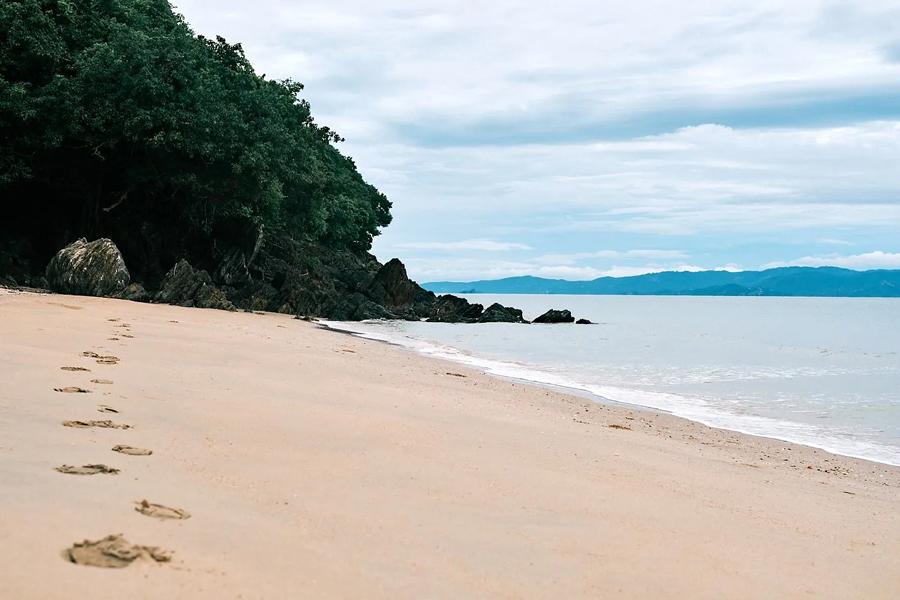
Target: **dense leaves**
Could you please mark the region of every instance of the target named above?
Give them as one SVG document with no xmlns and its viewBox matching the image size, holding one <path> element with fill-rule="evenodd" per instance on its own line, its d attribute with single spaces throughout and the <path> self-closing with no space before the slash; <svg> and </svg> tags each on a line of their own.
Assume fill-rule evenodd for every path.
<svg viewBox="0 0 900 600">
<path fill-rule="evenodd" d="M 313 121 L 308 104 L 297 97 L 303 86 L 291 81 L 271 81 L 255 74 L 240 46 L 196 36 L 165 0 L 1 0 L 0 5 L 0 201 L 6 217 L 0 221 L 0 234 L 42 231 L 31 242 L 54 249 L 78 236 L 122 236 L 176 231 L 184 238 L 208 235 L 221 223 L 236 217 L 251 219 L 292 236 L 356 250 L 368 250 L 374 235 L 390 222 L 390 202 L 373 187 L 364 182 L 352 161 L 334 147 L 340 136 Z"/>
</svg>

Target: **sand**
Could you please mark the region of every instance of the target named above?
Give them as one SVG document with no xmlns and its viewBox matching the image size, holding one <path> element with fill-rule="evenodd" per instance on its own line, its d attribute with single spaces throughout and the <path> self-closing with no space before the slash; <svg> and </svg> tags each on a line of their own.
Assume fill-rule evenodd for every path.
<svg viewBox="0 0 900 600">
<path fill-rule="evenodd" d="M 603 406 L 582 398 L 486 376 L 462 366 L 415 355 L 394 347 L 343 335 L 283 315 L 234 313 L 0 290 L 0 598 L 717 598 L 900 598 L 900 470 L 804 447 L 709 428 L 665 415 Z M 120 471 L 80 477 L 55 470 L 62 464 L 78 469 L 100 466 Z M 115 428 L 96 426 L 97 411 L 115 410 Z M 63 427 L 63 423 L 95 423 L 93 427 Z M 92 393 L 58 393 L 71 387 Z"/>
</svg>

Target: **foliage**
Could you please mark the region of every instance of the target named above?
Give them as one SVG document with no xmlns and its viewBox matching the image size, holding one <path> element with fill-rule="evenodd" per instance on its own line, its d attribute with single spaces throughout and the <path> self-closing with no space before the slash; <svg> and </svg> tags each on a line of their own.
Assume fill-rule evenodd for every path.
<svg viewBox="0 0 900 600">
<path fill-rule="evenodd" d="M 8 226 L 27 227 L 38 221 L 66 236 L 94 236 L 148 222 L 166 223 L 187 234 L 213 231 L 217 222 L 242 215 L 292 236 L 365 251 L 379 230 L 390 223 L 390 202 L 360 176 L 353 162 L 334 147 L 341 137 L 313 121 L 308 103 L 297 98 L 304 86 L 292 81 L 272 81 L 256 74 L 240 46 L 195 35 L 165 0 L 3 0 L 0 4 L 0 195 Z"/>
</svg>

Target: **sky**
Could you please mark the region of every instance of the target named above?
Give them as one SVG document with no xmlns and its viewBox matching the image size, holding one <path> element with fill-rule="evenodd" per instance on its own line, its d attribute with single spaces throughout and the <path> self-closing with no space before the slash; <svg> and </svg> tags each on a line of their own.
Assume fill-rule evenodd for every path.
<svg viewBox="0 0 900 600">
<path fill-rule="evenodd" d="M 524 275 L 579 280 L 670 270 L 753 270 L 788 265 L 845 267 L 855 269 L 900 268 L 900 0 L 841 2 L 814 0 L 641 0 L 469 1 L 389 0 L 180 0 L 173 4 L 197 33 L 240 43 L 259 74 L 302 82 L 316 121 L 345 137 L 338 149 L 355 160 L 362 175 L 392 200 L 394 221 L 376 240 L 373 251 L 382 262 L 398 256 L 416 281 L 466 281 Z"/>
</svg>

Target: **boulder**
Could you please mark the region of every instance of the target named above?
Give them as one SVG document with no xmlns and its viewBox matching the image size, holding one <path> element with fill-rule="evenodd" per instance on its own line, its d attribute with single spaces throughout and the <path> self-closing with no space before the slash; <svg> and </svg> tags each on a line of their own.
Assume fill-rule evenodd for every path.
<svg viewBox="0 0 900 600">
<path fill-rule="evenodd" d="M 188 262 L 182 259 L 167 273 L 163 280 L 159 291 L 154 298 L 154 302 L 201 308 L 211 308 L 234 311 L 235 307 L 227 298 L 224 292 L 214 286 L 211 278 L 207 272 L 193 268 Z"/>
<path fill-rule="evenodd" d="M 396 311 L 410 308 L 414 304 L 419 286 L 409 279 L 404 264 L 395 257 L 383 265 L 377 272 L 365 292 L 369 299 L 391 311 Z"/>
<path fill-rule="evenodd" d="M 465 323 L 475 323 L 482 315 L 484 307 L 480 304 L 471 304 L 465 299 L 448 294 L 437 298 L 432 310 L 432 315 L 428 318 L 428 322 Z"/>
<path fill-rule="evenodd" d="M 576 324 L 582 325 L 589 324 L 593 324 L 591 320 L 585 319 L 581 318 L 583 319 L 578 319 L 576 322 Z"/>
<path fill-rule="evenodd" d="M 498 303 L 494 303 L 487 308 L 479 318 L 477 322 L 480 323 L 502 322 L 513 323 L 524 323 L 525 321 L 521 310 L 510 307 L 505 307 Z"/>
<path fill-rule="evenodd" d="M 569 310 L 559 310 L 551 309 L 533 320 L 533 323 L 543 323 L 547 324 L 564 323 L 572 323 L 576 321 Z"/>
<path fill-rule="evenodd" d="M 54 291 L 64 293 L 91 296 L 110 296 L 123 290 L 130 282 L 130 275 L 119 250 L 111 240 L 104 238 L 89 242 L 84 237 L 57 252 L 46 268 L 46 275 L 50 288 Z"/>
</svg>

